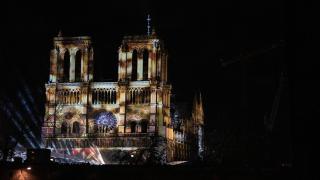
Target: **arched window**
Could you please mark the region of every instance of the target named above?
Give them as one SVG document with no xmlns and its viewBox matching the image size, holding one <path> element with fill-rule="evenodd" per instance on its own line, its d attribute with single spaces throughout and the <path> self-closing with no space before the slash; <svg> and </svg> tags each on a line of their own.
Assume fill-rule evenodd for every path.
<svg viewBox="0 0 320 180">
<path fill-rule="evenodd" d="M 109 99 L 110 93 L 110 91 L 108 89 L 106 92 L 106 104 L 109 104 L 110 103 L 110 99 L 109 101 L 110 97 Z"/>
<path fill-rule="evenodd" d="M 97 93 L 95 89 L 92 94 L 92 103 L 95 104 L 96 104 Z"/>
<path fill-rule="evenodd" d="M 80 123 L 76 121 L 76 122 L 73 123 L 72 133 L 78 133 L 76 134 L 80 133 Z"/>
<path fill-rule="evenodd" d="M 106 104 L 106 90 L 104 88 L 102 91 L 102 104 Z"/>
<path fill-rule="evenodd" d="M 108 104 L 113 104 L 114 100 L 114 94 L 112 90 L 110 92 L 110 103 Z"/>
<path fill-rule="evenodd" d="M 143 80 L 148 80 L 148 64 L 149 54 L 147 49 L 146 48 L 143 52 Z"/>
<path fill-rule="evenodd" d="M 116 104 L 117 99 L 117 95 L 115 90 L 113 90 L 114 97 L 113 100 L 113 104 Z"/>
<path fill-rule="evenodd" d="M 61 126 L 61 134 L 67 134 L 68 126 L 67 122 L 64 121 Z"/>
<path fill-rule="evenodd" d="M 141 133 L 147 133 L 148 124 L 147 120 L 142 120 L 141 125 Z"/>
<path fill-rule="evenodd" d="M 75 81 L 79 82 L 80 80 L 81 82 L 81 63 L 82 55 L 81 50 L 78 50 L 76 54 L 75 65 Z"/>
<path fill-rule="evenodd" d="M 132 71 L 131 80 L 135 81 L 136 79 L 137 81 L 137 51 L 135 50 L 133 50 L 132 57 Z"/>
<path fill-rule="evenodd" d="M 135 133 L 136 131 L 136 123 L 137 122 L 133 121 L 130 123 L 131 133 Z"/>
<path fill-rule="evenodd" d="M 69 82 L 70 65 L 70 55 L 68 50 L 66 50 L 64 54 L 64 64 L 63 68 L 64 72 L 64 80 L 65 82 Z"/>
<path fill-rule="evenodd" d="M 137 90 L 134 90 L 133 95 L 133 103 L 131 104 L 136 104 L 137 102 Z"/>
</svg>

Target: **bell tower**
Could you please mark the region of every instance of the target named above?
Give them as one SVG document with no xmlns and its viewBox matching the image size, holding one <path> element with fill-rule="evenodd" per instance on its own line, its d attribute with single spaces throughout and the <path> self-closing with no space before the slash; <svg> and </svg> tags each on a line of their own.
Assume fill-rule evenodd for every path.
<svg viewBox="0 0 320 180">
<path fill-rule="evenodd" d="M 87 36 L 75 37 L 62 37 L 62 33 L 59 32 L 58 36 L 53 38 L 53 47 L 50 53 L 50 70 L 49 81 L 46 85 L 46 114 L 42 130 L 43 136 L 49 136 L 67 133 L 84 134 L 88 131 L 87 114 L 87 108 L 88 100 L 90 96 L 88 95 L 90 82 L 93 80 L 93 49 L 91 45 L 91 38 Z M 58 115 L 63 113 L 76 114 L 73 119 L 68 119 L 67 116 Z"/>
<path fill-rule="evenodd" d="M 50 74 L 49 81 L 53 83 L 58 82 L 87 82 L 92 81 L 93 77 L 93 49 L 91 45 L 91 38 L 86 36 L 80 37 L 62 37 L 61 31 L 58 36 L 54 38 L 53 47 L 50 54 Z"/>
<path fill-rule="evenodd" d="M 167 83 L 167 73 L 168 71 L 167 66 L 168 54 L 166 49 L 165 49 L 163 41 L 159 38 L 154 29 L 150 33 L 150 16 L 148 16 L 147 35 L 131 36 L 124 36 L 121 44 L 118 50 L 118 79 L 119 87 L 122 87 L 123 91 L 120 95 L 120 99 L 126 102 L 124 99 L 131 99 L 132 97 L 131 93 L 133 88 L 139 86 L 148 89 L 147 97 L 149 100 L 148 109 L 150 110 L 149 117 L 149 132 L 155 132 L 164 137 L 168 138 L 173 136 L 170 114 L 170 103 L 171 85 Z M 124 103 L 120 105 L 120 117 L 123 122 L 127 122 L 126 112 L 132 108 Z"/>
<path fill-rule="evenodd" d="M 120 47 L 119 46 L 118 55 L 119 59 L 118 68 L 118 81 L 149 81 L 156 82 L 154 81 L 165 83 L 167 82 L 167 60 L 168 56 L 163 44 L 163 41 L 159 39 L 154 29 L 150 35 L 134 36 L 125 36 Z"/>
</svg>

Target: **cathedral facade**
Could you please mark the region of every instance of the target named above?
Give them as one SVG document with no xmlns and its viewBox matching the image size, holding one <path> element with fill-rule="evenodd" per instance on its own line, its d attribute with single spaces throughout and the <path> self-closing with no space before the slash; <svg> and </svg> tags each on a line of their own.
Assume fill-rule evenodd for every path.
<svg viewBox="0 0 320 180">
<path fill-rule="evenodd" d="M 159 143 L 155 145 L 155 137 L 162 137 L 163 147 L 161 152 L 165 162 L 176 161 L 179 153 L 179 160 L 187 160 L 190 155 L 191 147 L 184 139 L 184 132 L 176 132 L 172 126 L 170 114 L 170 105 L 171 85 L 167 83 L 168 65 L 168 55 L 162 40 L 153 32 L 149 35 L 133 36 L 125 36 L 118 50 L 118 82 L 93 82 L 94 60 L 94 51 L 90 37 L 85 36 L 79 37 L 64 37 L 60 34 L 53 39 L 53 48 L 50 54 L 50 73 L 49 82 L 45 85 L 46 91 L 45 117 L 42 129 L 42 137 L 44 146 L 51 149 L 54 156 L 74 160 L 83 160 L 97 164 L 120 163 L 127 158 L 135 159 L 139 157 L 139 162 L 148 160 L 152 155 L 150 149 L 154 146 L 159 146 Z"/>
</svg>

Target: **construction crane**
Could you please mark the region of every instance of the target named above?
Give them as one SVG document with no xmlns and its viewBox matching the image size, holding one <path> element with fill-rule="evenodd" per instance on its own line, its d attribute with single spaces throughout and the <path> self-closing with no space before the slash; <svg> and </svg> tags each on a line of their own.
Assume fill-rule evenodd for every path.
<svg viewBox="0 0 320 180">
<path fill-rule="evenodd" d="M 279 107 L 281 94 L 283 90 L 285 83 L 287 79 L 286 75 L 285 74 L 283 70 L 280 75 L 279 83 L 278 86 L 277 91 L 274 98 L 271 111 L 269 117 L 265 116 L 264 121 L 265 128 L 267 133 L 268 134 L 272 133 L 274 126 L 274 124 L 276 117 L 277 116 Z"/>
<path fill-rule="evenodd" d="M 267 53 L 272 50 L 276 49 L 285 45 L 285 43 L 282 39 L 279 43 L 272 44 L 271 47 L 265 48 L 260 49 L 254 52 L 248 53 L 245 55 L 241 55 L 236 58 L 227 61 L 223 59 L 221 59 L 219 60 L 221 64 L 222 67 L 226 67 L 232 64 L 242 61 L 247 60 L 258 55 Z"/>
<path fill-rule="evenodd" d="M 273 103 L 271 111 L 269 117 L 265 116 L 264 121 L 265 127 L 268 133 L 271 133 L 273 129 L 276 116 L 278 111 L 280 99 L 280 96 L 284 86 L 284 84 L 286 80 L 286 76 L 283 70 L 280 75 L 279 83 L 278 87 Z M 272 44 L 271 47 L 261 49 L 251 53 L 245 54 L 247 55 L 242 55 L 238 57 L 228 61 L 221 59 L 220 60 L 221 65 L 222 67 L 226 67 L 233 64 L 241 61 L 245 61 L 258 55 L 263 54 L 270 52 L 270 51 L 284 46 L 286 44 L 285 43 L 282 39 L 281 41 L 275 44 Z"/>
</svg>

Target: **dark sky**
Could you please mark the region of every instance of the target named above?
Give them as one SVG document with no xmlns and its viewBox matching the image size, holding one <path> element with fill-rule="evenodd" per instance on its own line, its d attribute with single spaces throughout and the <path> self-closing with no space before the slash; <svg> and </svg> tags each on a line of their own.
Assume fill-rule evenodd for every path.
<svg viewBox="0 0 320 180">
<path fill-rule="evenodd" d="M 1 28 L 4 32 L 2 36 L 0 60 L 1 60 L 1 77 L 6 87 L 1 87 L 1 95 L 14 98 L 23 80 L 37 102 L 34 108 L 43 113 L 44 83 L 48 81 L 49 65 L 49 54 L 52 44 L 52 39 L 61 29 L 65 36 L 77 36 L 87 35 L 92 36 L 95 50 L 95 77 L 97 81 L 117 79 L 117 50 L 124 35 L 146 34 L 146 15 L 150 12 L 152 23 L 158 34 L 164 41 L 169 53 L 169 79 L 173 86 L 173 93 L 177 95 L 177 100 L 192 102 L 195 92 L 201 91 L 204 100 L 206 119 L 211 130 L 220 127 L 227 127 L 233 129 L 243 127 L 243 131 L 250 130 L 255 133 L 259 133 L 262 127 L 264 115 L 270 113 L 279 78 L 285 59 L 284 48 L 278 45 L 285 40 L 285 32 L 286 24 L 284 3 L 278 0 L 260 1 L 233 1 L 229 0 L 209 2 L 205 1 L 147 1 L 143 0 L 129 1 L 68 1 L 34 2 L 26 1 L 20 2 L 13 0 L 2 5 L 1 15 L 5 19 L 1 23 Z M 240 60 L 225 67 L 221 67 L 220 58 L 226 61 L 233 60 Z M 283 111 L 288 111 L 284 104 Z"/>
</svg>

